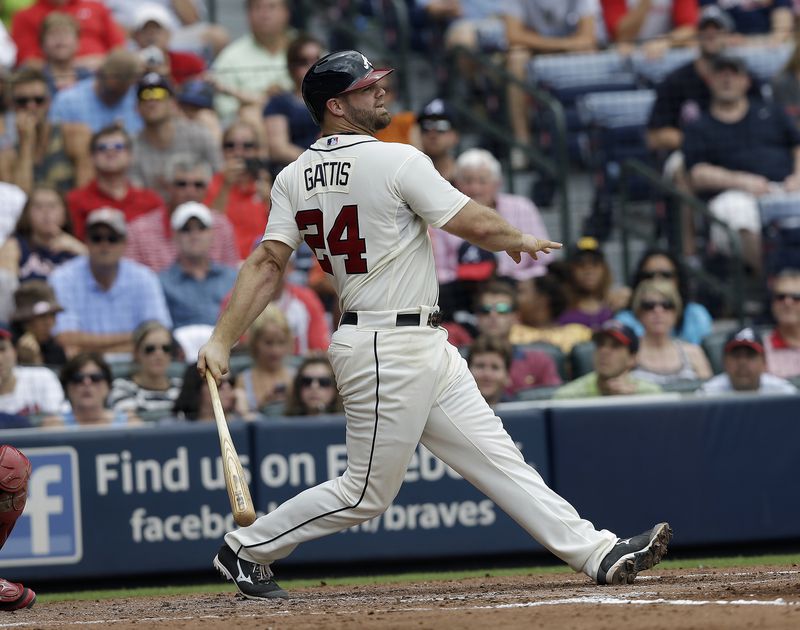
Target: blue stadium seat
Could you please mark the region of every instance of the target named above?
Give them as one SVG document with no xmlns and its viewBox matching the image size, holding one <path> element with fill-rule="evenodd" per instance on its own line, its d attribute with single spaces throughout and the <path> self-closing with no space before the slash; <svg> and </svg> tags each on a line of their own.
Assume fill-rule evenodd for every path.
<svg viewBox="0 0 800 630">
<path fill-rule="evenodd" d="M 739 46 L 730 48 L 727 53 L 740 57 L 745 61 L 750 71 L 761 81 L 768 82 L 781 71 L 786 64 L 793 51 L 793 44 L 784 44 L 776 46 L 762 45 Z"/>
<path fill-rule="evenodd" d="M 785 194 L 777 193 L 759 198 L 763 237 L 763 250 L 765 265 L 768 274 L 773 275 L 786 267 L 800 268 L 800 194 L 796 193 Z"/>
<path fill-rule="evenodd" d="M 577 100 L 578 111 L 584 125 L 608 128 L 618 128 L 632 126 L 644 127 L 647 123 L 656 95 L 655 90 L 646 89 L 642 90 L 634 90 L 599 92 L 588 93 Z"/>
<path fill-rule="evenodd" d="M 662 56 L 656 59 L 649 59 L 639 49 L 631 55 L 631 64 L 635 75 L 644 83 L 649 86 L 654 86 L 661 82 L 666 76 L 679 67 L 694 59 L 698 55 L 693 48 L 674 48 L 669 50 Z"/>
<path fill-rule="evenodd" d="M 573 380 L 594 371 L 594 365 L 593 361 L 595 349 L 595 344 L 591 340 L 574 345 L 569 356 L 569 360 L 571 367 L 571 373 Z"/>
</svg>

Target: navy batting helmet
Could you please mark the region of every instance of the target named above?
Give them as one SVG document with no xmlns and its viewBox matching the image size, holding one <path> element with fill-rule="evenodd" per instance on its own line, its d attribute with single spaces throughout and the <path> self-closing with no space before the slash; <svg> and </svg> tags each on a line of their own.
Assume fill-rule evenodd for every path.
<svg viewBox="0 0 800 630">
<path fill-rule="evenodd" d="M 316 123 L 320 125 L 327 100 L 338 95 L 366 87 L 376 82 L 393 71 L 393 69 L 375 69 L 366 57 L 360 52 L 352 50 L 329 53 L 313 64 L 304 77 L 302 84 L 302 95 L 306 105 Z"/>
</svg>

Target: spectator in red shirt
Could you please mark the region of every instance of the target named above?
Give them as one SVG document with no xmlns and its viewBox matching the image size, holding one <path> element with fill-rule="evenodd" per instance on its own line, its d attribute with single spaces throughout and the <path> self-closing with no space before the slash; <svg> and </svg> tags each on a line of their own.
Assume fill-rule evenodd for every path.
<svg viewBox="0 0 800 630">
<path fill-rule="evenodd" d="M 168 75 L 175 85 L 181 85 L 187 80 L 198 77 L 206 71 L 206 64 L 202 57 L 194 53 L 173 51 L 169 49 L 171 34 L 172 20 L 166 8 L 160 5 L 152 3 L 144 3 L 136 11 L 132 28 L 131 38 L 143 50 L 149 47 L 156 47 L 162 52 L 169 69 Z"/>
<path fill-rule="evenodd" d="M 271 188 L 271 178 L 266 166 L 260 158 L 259 136 L 255 128 L 247 122 L 237 121 L 227 128 L 223 135 L 223 170 L 213 176 L 205 201 L 207 206 L 226 215 L 234 226 L 239 254 L 242 259 L 246 258 L 263 235 L 265 230 L 269 211 L 269 200 Z"/>
<path fill-rule="evenodd" d="M 67 204 L 72 218 L 74 233 L 80 239 L 85 239 L 85 224 L 87 215 L 94 209 L 109 207 L 121 210 L 125 215 L 126 221 L 130 222 L 137 217 L 157 209 L 164 208 L 164 203 L 160 196 L 152 190 L 132 187 L 127 174 L 132 162 L 131 147 L 131 139 L 122 126 L 117 124 L 106 127 L 95 133 L 90 140 L 90 151 L 96 176 L 88 185 L 71 191 L 67 196 Z"/>
<path fill-rule="evenodd" d="M 661 56 L 669 47 L 687 45 L 695 36 L 699 11 L 697 0 L 639 0 L 635 3 L 625 0 L 601 0 L 604 21 L 611 41 L 618 43 L 642 43 L 646 54 L 654 57 Z"/>
<path fill-rule="evenodd" d="M 72 15 L 80 24 L 77 64 L 92 69 L 97 69 L 105 55 L 114 48 L 124 46 L 126 39 L 124 31 L 113 19 L 109 10 L 102 2 L 91 0 L 39 0 L 27 9 L 20 10 L 12 20 L 11 35 L 18 48 L 17 63 L 42 64 L 44 56 L 40 47 L 39 34 L 42 23 L 50 12 L 58 11 Z"/>
</svg>

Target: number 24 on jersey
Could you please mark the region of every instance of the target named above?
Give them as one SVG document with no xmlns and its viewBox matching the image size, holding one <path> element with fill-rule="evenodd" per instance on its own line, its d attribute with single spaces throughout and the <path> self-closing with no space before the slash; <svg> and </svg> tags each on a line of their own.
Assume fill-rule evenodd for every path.
<svg viewBox="0 0 800 630">
<path fill-rule="evenodd" d="M 322 210 L 318 209 L 303 210 L 296 213 L 295 217 L 298 228 L 304 235 L 304 240 L 314 252 L 323 270 L 327 273 L 333 275 L 333 270 L 329 256 L 344 256 L 345 270 L 347 274 L 367 274 L 366 240 L 360 236 L 357 205 L 345 205 L 340 210 L 329 232 L 325 235 Z"/>
</svg>

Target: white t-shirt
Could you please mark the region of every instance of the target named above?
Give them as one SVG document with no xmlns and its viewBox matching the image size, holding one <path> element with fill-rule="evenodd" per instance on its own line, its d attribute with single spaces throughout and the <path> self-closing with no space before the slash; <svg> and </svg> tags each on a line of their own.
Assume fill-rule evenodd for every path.
<svg viewBox="0 0 800 630">
<path fill-rule="evenodd" d="M 773 394 L 789 394 L 798 393 L 798 389 L 791 383 L 784 379 L 769 373 L 764 373 L 761 377 L 758 393 Z M 709 380 L 700 388 L 699 392 L 705 394 L 729 393 L 734 391 L 729 377 L 725 372 L 713 377 Z"/>
<path fill-rule="evenodd" d="M 599 0 L 505 0 L 503 13 L 516 18 L 528 28 L 543 36 L 550 37 L 564 37 L 574 34 L 580 21 L 586 17 L 593 17 L 599 21 L 601 14 Z"/>
<path fill-rule="evenodd" d="M 334 276 L 343 311 L 413 310 L 422 306 L 435 306 L 438 299 L 438 288 L 428 226 L 442 227 L 470 200 L 439 175 L 428 157 L 410 145 L 381 142 L 368 135 L 343 135 L 324 136 L 278 175 L 272 190 L 272 204 L 264 240 L 278 240 L 297 250 L 303 238 L 315 253 L 323 269 Z"/>
<path fill-rule="evenodd" d="M 37 414 L 43 414 L 60 413 L 64 399 L 64 395 L 60 382 L 56 376 L 50 369 L 43 367 L 14 367 L 13 371 L 16 378 L 16 387 L 12 393 L 0 395 L 0 411 L 25 416 Z"/>
</svg>

